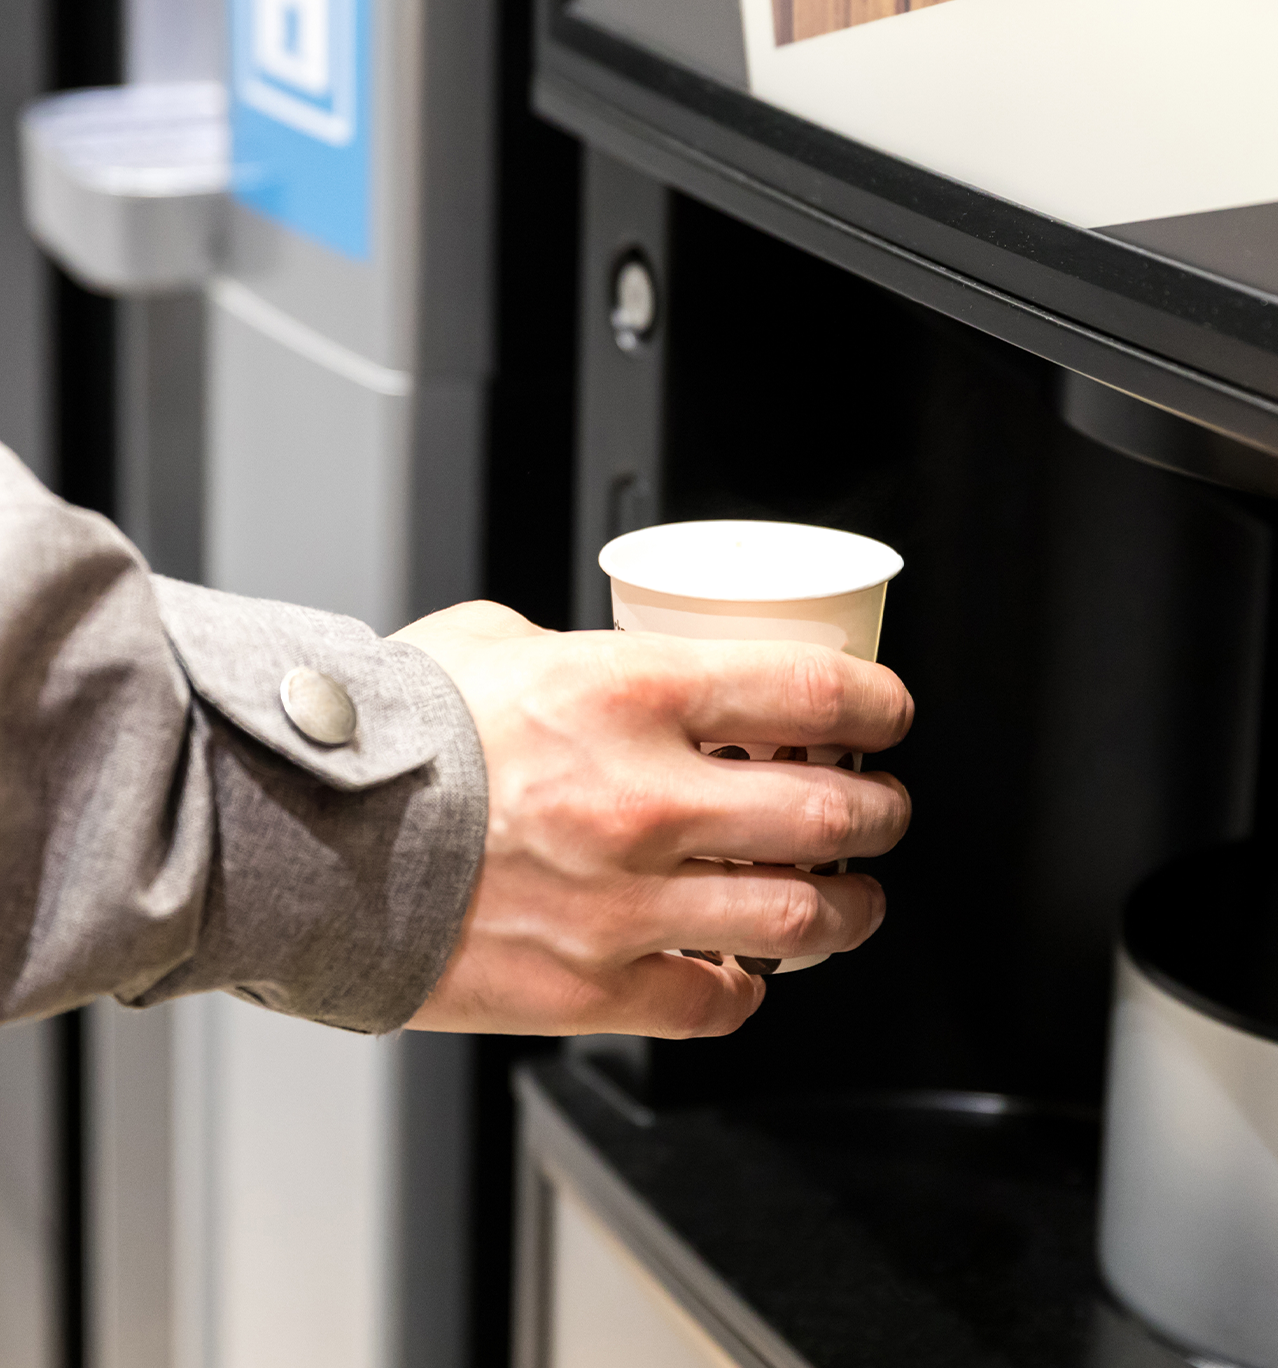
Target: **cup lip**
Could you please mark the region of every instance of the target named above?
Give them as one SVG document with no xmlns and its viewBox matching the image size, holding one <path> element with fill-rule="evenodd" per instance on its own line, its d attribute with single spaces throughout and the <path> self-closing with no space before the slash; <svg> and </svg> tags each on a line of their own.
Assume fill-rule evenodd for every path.
<svg viewBox="0 0 1278 1368">
<path fill-rule="evenodd" d="M 885 543 L 858 533 L 812 524 L 760 519 L 701 519 L 662 523 L 625 533 L 609 541 L 599 552 L 598 564 L 613 580 L 645 591 L 688 600 L 741 603 L 798 603 L 835 598 L 863 591 L 888 582 L 903 570 L 904 562 L 899 553 Z M 668 534 L 672 528 L 692 529 L 705 527 L 754 529 L 762 527 L 795 529 L 819 534 L 825 539 L 842 539 L 874 547 L 882 554 L 885 569 L 872 577 L 851 577 L 834 589 L 821 589 L 808 593 L 760 594 L 756 592 L 724 593 L 699 593 L 677 579 L 670 566 L 657 563 L 636 575 L 631 567 L 622 567 L 619 562 L 625 550 L 656 532 Z"/>
</svg>

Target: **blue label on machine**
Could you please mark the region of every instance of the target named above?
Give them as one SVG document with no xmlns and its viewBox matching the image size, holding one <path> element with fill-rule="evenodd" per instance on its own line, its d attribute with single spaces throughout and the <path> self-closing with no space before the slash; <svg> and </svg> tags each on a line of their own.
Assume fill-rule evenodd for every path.
<svg viewBox="0 0 1278 1368">
<path fill-rule="evenodd" d="M 351 258 L 368 259 L 370 234 L 369 69 L 371 0 L 231 0 L 232 78 L 231 123 L 235 198 L 250 208 Z"/>
</svg>

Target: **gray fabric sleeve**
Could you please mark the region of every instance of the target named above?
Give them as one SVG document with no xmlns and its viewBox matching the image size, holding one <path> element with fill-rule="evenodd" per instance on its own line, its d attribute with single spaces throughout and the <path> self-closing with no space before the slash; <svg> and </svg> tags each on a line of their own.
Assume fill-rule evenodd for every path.
<svg viewBox="0 0 1278 1368">
<path fill-rule="evenodd" d="M 54 1013 L 108 993 L 139 1006 L 206 989 L 227 989 L 277 1010 L 354 1030 L 381 1033 L 401 1026 L 431 992 L 456 939 L 482 855 L 487 803 L 483 756 L 468 711 L 445 672 L 417 648 L 385 640 L 351 619 L 276 603 L 246 599 L 150 576 L 139 555 L 108 521 L 59 502 L 0 447 L 0 1020 Z M 278 698 L 282 676 L 298 665 L 316 668 L 344 685 L 358 710 L 357 737 L 344 748 L 316 747 L 289 724 Z"/>
</svg>

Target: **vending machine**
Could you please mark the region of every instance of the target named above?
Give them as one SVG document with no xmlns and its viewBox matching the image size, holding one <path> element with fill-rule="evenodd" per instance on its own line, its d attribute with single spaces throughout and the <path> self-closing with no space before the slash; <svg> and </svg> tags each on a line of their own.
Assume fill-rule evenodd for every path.
<svg viewBox="0 0 1278 1368">
<path fill-rule="evenodd" d="M 19 118 L 25 215 L 35 241 L 82 286 L 115 299 L 116 517 L 158 571 L 228 590 L 353 614 L 382 632 L 483 589 L 484 505 L 494 367 L 496 128 L 500 67 L 497 6 L 484 0 L 196 0 L 133 0 L 124 13 L 124 83 L 30 100 Z M 83 1115 L 83 1355 L 96 1368 L 377 1368 L 468 1363 L 472 1323 L 470 1218 L 475 1073 L 472 1042 L 458 1037 L 363 1039 L 210 996 L 134 1013 L 107 1001 L 91 1007 L 85 1041 Z M 48 1149 L 6 1116 L 0 1128 L 0 1258 L 5 1269 L 37 1247 L 43 1192 L 17 1164 Z M 50 1124 L 38 1109 L 41 1028 L 0 1038 L 6 1100 L 21 1074 L 28 1130 Z M 57 1347 L 20 1355 L 18 1331 L 0 1318 L 0 1357 L 23 1368 L 53 1368 Z M 0 1280 L 38 1319 L 40 1263 Z M 71 1309 L 48 1312 L 63 1330 Z"/>
</svg>

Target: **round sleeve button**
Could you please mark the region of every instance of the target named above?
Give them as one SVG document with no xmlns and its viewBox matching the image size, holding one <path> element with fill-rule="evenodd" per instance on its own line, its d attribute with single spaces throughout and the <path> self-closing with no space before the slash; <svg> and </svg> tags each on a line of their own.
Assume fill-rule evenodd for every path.
<svg viewBox="0 0 1278 1368">
<path fill-rule="evenodd" d="M 298 667 L 289 672 L 281 682 L 280 695 L 285 713 L 295 728 L 308 739 L 318 744 L 329 746 L 341 746 L 351 741 L 356 732 L 357 720 L 356 709 L 345 688 L 323 673 L 307 667 Z"/>
</svg>

